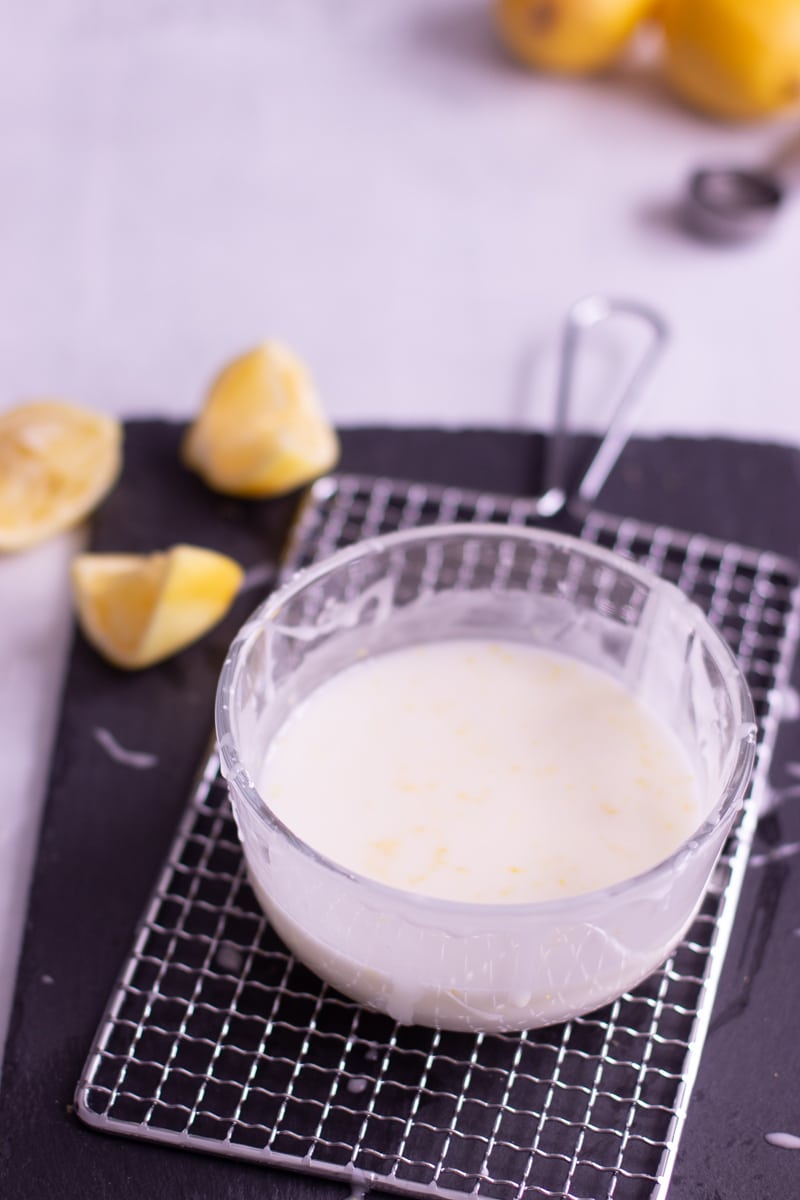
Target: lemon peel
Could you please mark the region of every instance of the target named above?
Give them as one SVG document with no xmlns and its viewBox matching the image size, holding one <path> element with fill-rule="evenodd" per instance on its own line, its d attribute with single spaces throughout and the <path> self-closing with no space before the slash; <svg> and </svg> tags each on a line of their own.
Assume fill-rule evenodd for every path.
<svg viewBox="0 0 800 1200">
<path fill-rule="evenodd" d="M 0 552 L 12 552 L 26 549 L 78 524 L 95 509 L 117 480 L 122 464 L 122 426 L 114 418 L 62 400 L 39 400 L 20 405 L 0 415 Z"/>
<path fill-rule="evenodd" d="M 339 442 L 324 413 L 306 368 L 286 347 L 274 342 L 267 342 L 232 361 L 213 382 L 202 409 L 183 440 L 181 454 L 184 464 L 195 470 L 213 490 L 239 497 L 268 497 L 286 494 L 331 469 L 339 458 Z"/>
<path fill-rule="evenodd" d="M 71 565 L 71 579 L 78 620 L 86 639 L 110 662 L 126 670 L 145 668 L 176 653 L 208 632 L 228 611 L 245 575 L 241 566 L 228 556 L 197 546 L 178 544 L 166 551 L 149 554 L 118 554 L 86 553 L 75 556 Z"/>
<path fill-rule="evenodd" d="M 511 54 L 525 65 L 550 71 L 580 74 L 598 71 L 610 65 L 623 49 L 639 23 L 653 11 L 656 0 L 495 0 L 495 22 L 501 39 Z"/>
<path fill-rule="evenodd" d="M 709 115 L 730 120 L 746 120 L 770 116 L 800 101 L 800 3 L 796 0 L 675 0 L 665 0 L 659 15 L 664 31 L 666 76 L 675 93 L 690 106 Z"/>
</svg>

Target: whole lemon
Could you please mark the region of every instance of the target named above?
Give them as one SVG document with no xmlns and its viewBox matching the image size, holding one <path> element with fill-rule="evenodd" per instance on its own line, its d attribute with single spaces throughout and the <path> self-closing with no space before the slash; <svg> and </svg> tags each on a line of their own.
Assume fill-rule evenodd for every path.
<svg viewBox="0 0 800 1200">
<path fill-rule="evenodd" d="M 586 73 L 599 70 L 607 66 L 616 58 L 639 22 L 653 10 L 656 0 L 495 0 L 495 20 L 502 40 L 513 55 L 528 66 L 569 73 Z"/>
<path fill-rule="evenodd" d="M 666 74 L 675 92 L 690 105 L 706 113 L 729 119 L 757 118 L 778 112 L 800 98 L 800 0 L 665 0 L 659 13 L 665 36 Z"/>
</svg>

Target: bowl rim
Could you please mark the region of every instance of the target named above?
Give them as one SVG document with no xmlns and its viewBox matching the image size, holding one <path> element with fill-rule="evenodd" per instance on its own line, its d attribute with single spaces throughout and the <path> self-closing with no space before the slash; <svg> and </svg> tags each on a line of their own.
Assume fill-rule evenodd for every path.
<svg viewBox="0 0 800 1200">
<path fill-rule="evenodd" d="M 447 522 L 381 534 L 355 542 L 295 571 L 257 606 L 233 638 L 220 672 L 215 699 L 215 719 L 220 770 L 229 787 L 234 787 L 256 819 L 281 836 L 297 851 L 326 870 L 389 900 L 394 906 L 404 905 L 426 915 L 491 917 L 567 916 L 602 899 L 613 899 L 631 894 L 670 875 L 721 831 L 727 837 L 737 810 L 742 807 L 755 760 L 758 731 L 750 691 L 742 669 L 727 642 L 700 607 L 671 582 L 626 556 L 578 537 L 543 528 L 487 522 Z M 239 662 L 251 641 L 291 598 L 324 576 L 351 563 L 406 543 L 469 536 L 497 541 L 509 538 L 530 543 L 546 543 L 579 552 L 585 557 L 623 572 L 655 592 L 663 593 L 694 616 L 697 630 L 718 666 L 728 690 L 739 706 L 739 740 L 717 801 L 698 827 L 666 857 L 640 872 L 606 886 L 549 900 L 513 902 L 490 902 L 455 900 L 397 888 L 347 867 L 314 848 L 280 819 L 261 795 L 239 755 L 230 717 L 229 698 Z"/>
</svg>

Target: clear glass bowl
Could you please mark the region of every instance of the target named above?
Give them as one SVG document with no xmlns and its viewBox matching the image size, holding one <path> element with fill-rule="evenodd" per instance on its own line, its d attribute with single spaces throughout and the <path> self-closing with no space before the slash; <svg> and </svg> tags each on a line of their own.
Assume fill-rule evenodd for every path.
<svg viewBox="0 0 800 1200">
<path fill-rule="evenodd" d="M 657 968 L 681 939 L 700 903 L 719 852 L 739 810 L 752 769 L 756 734 L 749 692 L 735 658 L 697 606 L 673 586 L 617 555 L 567 536 L 498 525 L 451 525 L 417 529 L 361 542 L 300 573 L 261 605 L 235 638 L 221 673 L 215 710 L 220 754 L 252 885 L 274 928 L 297 957 L 341 992 L 404 1023 L 474 1031 L 510 1031 L 551 1024 L 592 1010 L 619 996 Z M 615 677 L 651 707 L 675 731 L 697 771 L 705 813 L 701 826 L 665 861 L 612 887 L 555 901 L 524 904 L 474 904 L 435 899 L 395 889 L 346 870 L 295 836 L 266 806 L 256 786 L 266 749 L 294 706 L 327 678 L 366 656 L 412 644 L 456 637 L 503 638 L 566 653 Z"/>
</svg>

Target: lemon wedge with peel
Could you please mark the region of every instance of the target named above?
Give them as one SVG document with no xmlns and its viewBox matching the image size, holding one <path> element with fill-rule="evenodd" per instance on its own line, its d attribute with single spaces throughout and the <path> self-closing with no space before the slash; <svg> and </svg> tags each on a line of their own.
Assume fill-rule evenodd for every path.
<svg viewBox="0 0 800 1200">
<path fill-rule="evenodd" d="M 72 585 L 79 622 L 86 638 L 107 660 L 124 669 L 140 669 L 161 661 L 198 639 L 220 621 L 231 605 L 244 576 L 240 565 L 225 555 L 201 547 L 179 544 L 168 550 L 147 555 L 86 553 L 74 557 L 71 569 Z"/>
<path fill-rule="evenodd" d="M 121 467 L 122 427 L 115 419 L 68 402 L 57 400 L 42 400 L 24 404 L 0 415 L 0 551 L 9 552 L 25 549 L 79 523 L 95 508 L 115 483 Z"/>
<path fill-rule="evenodd" d="M 311 379 L 303 364 L 286 347 L 269 341 L 231 362 L 213 383 L 200 413 L 189 429 L 182 444 L 182 460 L 216 491 L 240 497 L 269 497 L 286 494 L 331 469 L 339 458 L 339 442 L 321 407 Z"/>
</svg>

